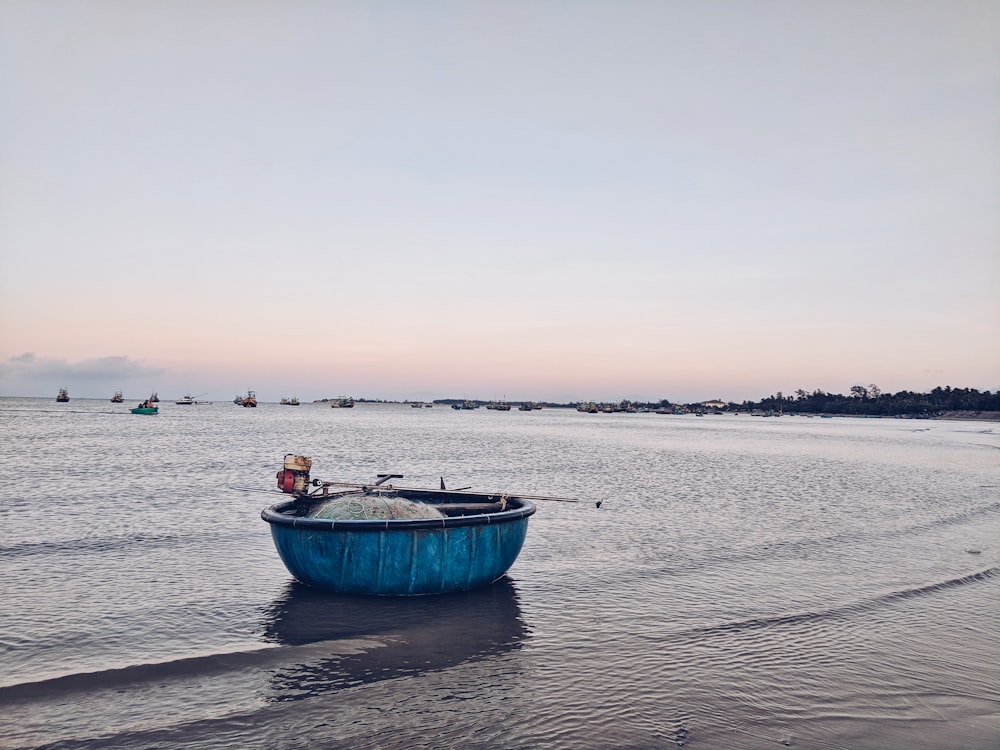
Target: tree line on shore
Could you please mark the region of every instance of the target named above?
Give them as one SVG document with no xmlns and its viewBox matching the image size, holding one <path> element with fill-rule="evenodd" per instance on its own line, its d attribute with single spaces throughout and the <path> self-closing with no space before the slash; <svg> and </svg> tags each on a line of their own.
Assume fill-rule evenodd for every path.
<svg viewBox="0 0 1000 750">
<path fill-rule="evenodd" d="M 779 410 L 785 413 L 818 413 L 852 415 L 891 416 L 934 416 L 945 412 L 960 411 L 978 412 L 1000 411 L 1000 392 L 981 391 L 971 388 L 936 387 L 927 393 L 918 393 L 906 390 L 895 393 L 884 393 L 875 383 L 868 386 L 855 385 L 851 388 L 849 395 L 833 394 L 817 390 L 810 393 L 800 389 L 791 396 L 784 396 L 780 391 L 756 403 L 744 402 L 739 409 L 750 408 Z"/>
<path fill-rule="evenodd" d="M 1000 412 L 1000 392 L 981 391 L 971 388 L 936 387 L 926 394 L 903 390 L 895 393 L 884 393 L 876 384 L 866 386 L 854 385 L 848 395 L 828 393 L 818 389 L 810 392 L 800 389 L 787 396 L 780 391 L 759 401 L 727 402 L 722 406 L 712 402 L 681 404 L 664 399 L 656 402 L 621 401 L 631 411 L 638 409 L 659 410 L 675 408 L 685 411 L 703 411 L 709 408 L 730 411 L 748 412 L 757 411 L 793 414 L 831 414 L 836 415 L 928 417 L 950 412 Z M 562 403 L 542 402 L 546 407 L 576 408 L 578 403 Z M 441 404 L 462 403 L 455 399 L 438 399 L 433 402 Z"/>
</svg>

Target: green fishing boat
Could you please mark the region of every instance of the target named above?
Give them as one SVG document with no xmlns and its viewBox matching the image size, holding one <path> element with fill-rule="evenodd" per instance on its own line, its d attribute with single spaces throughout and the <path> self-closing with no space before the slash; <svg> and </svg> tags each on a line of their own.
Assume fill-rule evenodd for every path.
<svg viewBox="0 0 1000 750">
<path fill-rule="evenodd" d="M 129 409 L 132 414 L 154 415 L 158 413 L 158 409 L 153 400 L 155 397 L 155 393 L 150 398 L 142 402 L 137 407 Z"/>
</svg>

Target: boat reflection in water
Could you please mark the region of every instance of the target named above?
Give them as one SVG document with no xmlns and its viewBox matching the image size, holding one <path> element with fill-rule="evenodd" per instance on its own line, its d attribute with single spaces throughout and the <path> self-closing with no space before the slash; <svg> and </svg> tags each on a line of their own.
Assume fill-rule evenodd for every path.
<svg viewBox="0 0 1000 750">
<path fill-rule="evenodd" d="M 354 686 L 449 668 L 461 663 L 519 649 L 526 635 L 513 582 L 506 576 L 489 586 L 459 593 L 419 597 L 376 597 L 326 592 L 294 581 L 289 583 L 281 595 L 265 612 L 263 639 L 293 648 L 301 658 L 295 664 L 286 659 L 272 674 L 270 700 L 281 701 L 299 700 Z"/>
</svg>

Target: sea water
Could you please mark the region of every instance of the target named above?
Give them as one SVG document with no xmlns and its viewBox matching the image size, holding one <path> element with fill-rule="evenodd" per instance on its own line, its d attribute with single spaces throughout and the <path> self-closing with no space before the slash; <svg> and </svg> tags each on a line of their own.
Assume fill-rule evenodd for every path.
<svg viewBox="0 0 1000 750">
<path fill-rule="evenodd" d="M 521 412 L 359 404 L 353 409 L 267 404 L 248 410 L 228 402 L 190 406 L 163 403 L 157 416 L 140 416 L 107 401 L 4 398 L 0 408 L 0 747 L 117 748 L 775 748 L 997 748 L 1000 744 L 1000 425 L 995 422 L 636 414 L 593 415 L 555 409 Z M 539 501 L 522 553 L 506 577 L 490 587 L 455 595 L 396 599 L 329 595 L 296 583 L 282 566 L 259 511 L 280 499 L 273 478 L 287 452 L 312 456 L 314 477 L 369 483 L 380 473 L 403 473 L 400 486 L 446 486 L 576 499 L 580 502 Z"/>
</svg>

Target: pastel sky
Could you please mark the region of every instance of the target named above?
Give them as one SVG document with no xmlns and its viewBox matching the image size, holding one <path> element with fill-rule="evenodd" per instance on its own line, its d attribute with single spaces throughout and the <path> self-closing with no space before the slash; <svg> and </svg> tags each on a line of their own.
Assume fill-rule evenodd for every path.
<svg viewBox="0 0 1000 750">
<path fill-rule="evenodd" d="M 0 4 L 0 395 L 50 396 L 62 385 L 78 396 L 202 394 L 220 400 L 254 388 L 260 397 L 489 398 L 552 400 L 743 400 L 802 389 L 847 393 L 852 385 L 877 383 L 883 391 L 926 390 L 938 385 L 1000 390 L 1000 3 L 991 0 L 441 1 L 6 1 Z"/>
</svg>

